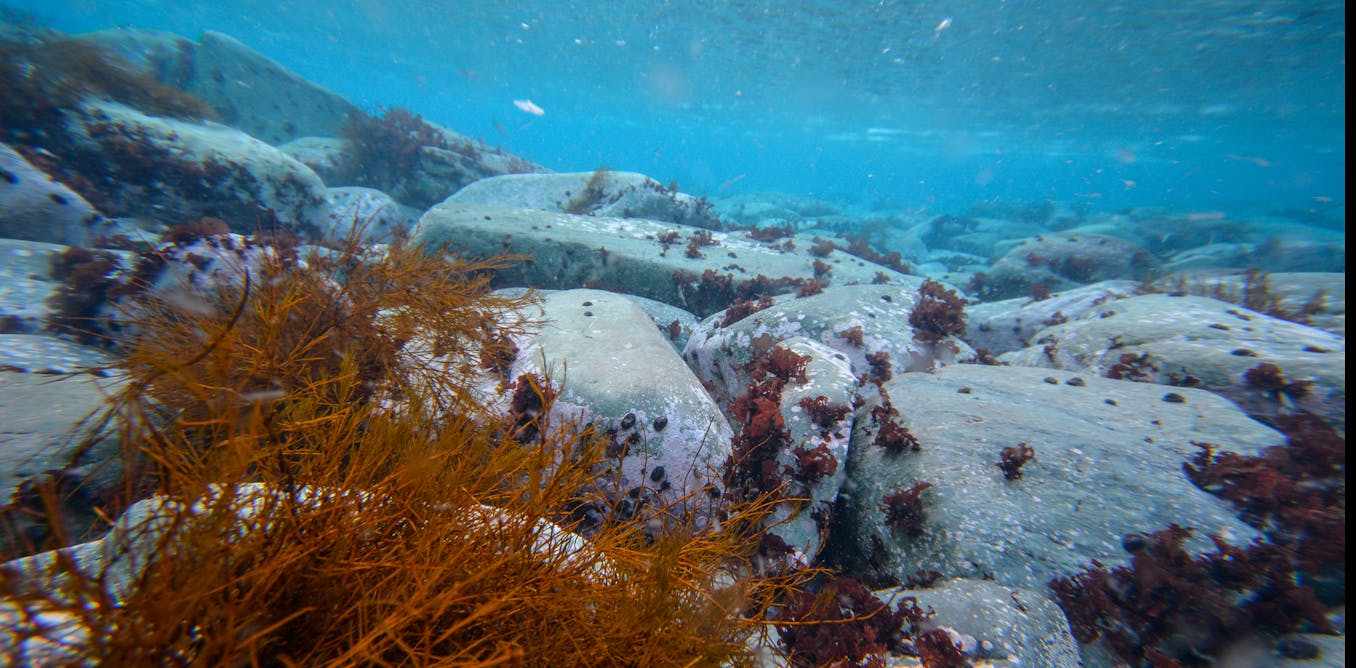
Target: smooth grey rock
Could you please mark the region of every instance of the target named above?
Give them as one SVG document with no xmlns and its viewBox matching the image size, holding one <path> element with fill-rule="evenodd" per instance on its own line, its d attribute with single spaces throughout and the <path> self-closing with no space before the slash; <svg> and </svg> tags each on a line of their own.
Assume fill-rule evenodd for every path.
<svg viewBox="0 0 1356 668">
<path fill-rule="evenodd" d="M 52 375 L 72 373 L 109 366 L 113 360 L 104 351 L 43 334 L 0 334 L 0 368 L 27 373 Z"/>
<path fill-rule="evenodd" d="M 805 226 L 804 219 L 842 214 L 841 208 L 834 204 L 812 198 L 780 192 L 755 192 L 721 197 L 714 200 L 715 211 L 723 218 L 727 218 L 739 225 L 757 227 L 790 225 L 797 230 Z"/>
<path fill-rule="evenodd" d="M 80 195 L 34 166 L 18 152 L 6 144 L 0 143 L 0 237 L 69 245 L 89 246 L 94 239 L 110 233 L 113 229 L 112 223 Z"/>
<path fill-rule="evenodd" d="M 691 334 L 701 321 L 696 315 L 684 309 L 663 302 L 634 295 L 627 295 L 628 298 L 642 308 L 651 319 L 664 337 L 669 341 L 677 353 L 681 354 Z"/>
<path fill-rule="evenodd" d="M 995 355 L 1027 347 L 1040 330 L 1067 320 L 1079 318 L 1089 310 L 1103 303 L 1132 296 L 1139 293 L 1139 284 L 1131 281 L 1105 281 L 1099 283 L 1054 293 L 1048 299 L 1037 301 L 1025 297 L 968 305 L 966 341 L 977 348 L 985 348 Z"/>
<path fill-rule="evenodd" d="M 893 590 L 875 592 L 880 599 L 915 597 L 920 608 L 934 611 L 934 615 L 922 623 L 923 631 L 943 626 L 973 637 L 980 645 L 979 656 L 991 660 L 1005 660 L 1015 665 L 1049 668 L 1077 668 L 1081 666 L 1079 648 L 1063 612 L 1045 589 L 1024 589 L 982 580 L 958 578 L 942 581 L 930 588 L 897 591 Z"/>
<path fill-rule="evenodd" d="M 71 36 L 71 39 L 96 45 L 107 53 L 126 62 L 143 74 L 151 77 L 162 83 L 182 89 L 182 84 L 189 68 L 189 61 L 196 45 L 193 41 L 177 34 L 163 31 L 125 27 L 118 27 Z"/>
<path fill-rule="evenodd" d="M 60 492 L 57 512 L 66 536 L 77 539 L 88 534 L 100 521 L 94 510 L 100 494 L 117 486 L 121 473 L 119 438 L 110 431 L 97 431 L 97 412 L 105 407 L 107 394 L 116 389 L 117 381 L 85 374 L 64 376 L 18 372 L 7 369 L 0 371 L 0 442 L 0 500 L 18 505 L 3 508 L 7 526 L 19 533 L 0 532 L 0 553 L 13 553 L 25 547 L 10 541 L 17 535 L 26 535 L 31 540 L 41 541 L 48 531 L 48 520 L 26 514 L 24 510 L 46 511 L 41 506 L 31 507 L 37 499 L 21 499 L 15 494 L 27 484 L 53 483 Z M 13 334 L 0 336 L 0 350 L 10 352 Z"/>
<path fill-rule="evenodd" d="M 350 114 L 361 113 L 359 109 L 341 96 L 302 78 L 281 65 L 251 49 L 230 36 L 215 31 L 205 31 L 192 51 L 190 74 L 179 86 L 214 106 L 223 122 L 267 143 L 277 145 L 299 137 L 336 135 L 339 127 Z"/>
<path fill-rule="evenodd" d="M 551 172 L 546 168 L 436 124 L 423 121 L 442 137 L 442 142 L 446 147 L 427 145 L 420 147 L 411 171 L 398 175 L 393 183 L 371 183 L 364 178 L 366 174 L 345 173 L 342 169 L 332 185 L 371 185 L 380 188 L 402 203 L 423 210 L 446 199 L 467 186 L 483 179 L 504 175 L 519 175 Z"/>
<path fill-rule="evenodd" d="M 1214 298 L 1265 312 L 1281 311 L 1288 315 L 1287 319 L 1310 325 L 1345 336 L 1345 273 L 1295 272 L 1262 273 L 1232 270 L 1206 269 L 1173 273 L 1156 280 L 1152 285 L 1155 290 L 1171 294 L 1183 293 Z M 1268 303 L 1268 297 L 1274 299 L 1274 303 Z"/>
<path fill-rule="evenodd" d="M 400 204 L 388 195 L 378 190 L 358 187 L 337 187 L 328 189 L 325 196 L 328 209 L 328 227 L 320 232 L 321 239 L 334 243 L 342 243 L 354 234 L 355 227 L 361 231 L 361 240 L 365 243 L 390 242 L 396 235 L 405 233 L 418 218 L 418 214 Z"/>
<path fill-rule="evenodd" d="M 552 414 L 552 423 L 562 429 L 571 419 L 582 422 L 602 420 L 604 427 L 615 429 L 617 464 L 614 492 L 621 496 L 636 488 L 644 488 L 664 505 L 691 493 L 697 504 L 708 503 L 708 486 L 721 490 L 721 469 L 730 454 L 731 428 L 720 410 L 645 312 L 623 294 L 583 289 L 551 293 L 541 302 L 540 317 L 544 323 L 536 332 L 517 341 L 520 350 L 510 374 L 513 379 L 524 373 L 545 374 L 561 386 Z"/>
<path fill-rule="evenodd" d="M 1000 585 L 1042 590 L 1053 577 L 1073 575 L 1095 559 L 1111 567 L 1129 561 L 1120 543 L 1125 534 L 1155 531 L 1173 523 L 1199 530 L 1186 546 L 1193 551 L 1212 548 L 1207 534 L 1218 534 L 1233 544 L 1244 544 L 1257 536 L 1230 505 L 1191 484 L 1181 467 L 1201 450 L 1193 442 L 1210 442 L 1249 456 L 1285 441 L 1281 434 L 1247 417 L 1227 400 L 1202 390 L 1178 389 L 1185 403 L 1163 402 L 1163 387 L 1032 368 L 953 365 L 928 373 L 903 373 L 884 386 L 904 425 L 921 442 L 921 451 L 892 454 L 869 444 L 874 436 L 869 404 L 859 409 L 836 529 L 843 563 L 862 572 L 902 579 L 919 571 L 939 571 L 943 577 L 990 578 Z M 934 486 L 923 492 L 925 520 L 916 538 L 887 525 L 882 506 L 886 494 L 925 482 Z M 998 466 L 1001 449 L 1021 443 L 1033 447 L 1035 458 L 1021 469 L 1022 478 L 1008 481 Z M 1068 382 L 1077 375 L 1083 385 Z"/>
<path fill-rule="evenodd" d="M 209 216 L 222 218 L 236 230 L 247 233 L 275 224 L 299 232 L 304 237 L 323 223 L 325 186 L 309 168 L 267 144 L 233 128 L 212 123 L 199 124 L 165 117 L 151 116 L 121 104 L 101 101 L 88 101 L 72 111 L 71 125 L 82 150 L 93 152 L 113 170 L 116 179 L 105 180 L 111 190 L 103 192 L 115 208 L 109 215 L 149 216 L 171 226 Z"/>
<path fill-rule="evenodd" d="M 1253 244 L 1238 242 L 1227 243 L 1221 242 L 1186 249 L 1170 254 L 1163 263 L 1163 269 L 1168 272 L 1181 272 L 1210 269 L 1224 269 L 1247 266 L 1255 263 L 1256 250 Z"/>
<path fill-rule="evenodd" d="M 1345 420 L 1345 338 L 1323 330 L 1275 318 L 1211 298 L 1149 294 L 1103 304 L 1083 314 L 1080 318 L 1040 330 L 1030 347 L 1000 356 L 1000 360 L 1014 365 L 1063 369 L 1103 377 L 1126 356 L 1147 355 L 1146 363 L 1154 367 L 1142 380 L 1166 384 L 1190 383 L 1229 398 L 1251 415 L 1267 420 L 1296 406 L 1341 425 Z M 1264 362 L 1279 366 L 1287 380 L 1312 381 L 1308 394 L 1278 393 L 1250 386 L 1243 375 Z"/>
<path fill-rule="evenodd" d="M 710 204 L 693 196 L 671 191 L 658 182 L 641 173 L 603 171 L 594 172 L 531 174 L 514 174 L 484 178 L 468 185 L 455 193 L 447 202 L 495 205 L 573 214 L 621 218 L 640 218 L 710 229 L 722 229 L 723 223 L 711 213 Z"/>
<path fill-rule="evenodd" d="M 341 96 L 303 78 L 231 37 L 219 32 L 205 31 L 197 42 L 173 33 L 141 29 L 117 28 L 79 35 L 76 39 L 93 43 L 126 61 L 146 75 L 202 99 L 218 113 L 222 122 L 270 144 L 280 144 L 299 137 L 336 135 L 340 126 L 351 113 L 360 113 L 359 109 Z"/>
<path fill-rule="evenodd" d="M 944 249 L 992 259 L 1000 256 L 994 252 L 996 245 L 1004 240 L 1023 239 L 1037 236 L 1044 231 L 1039 225 L 1000 218 L 942 215 L 915 227 L 914 232 L 930 248 L 935 250 Z"/>
<path fill-rule="evenodd" d="M 957 337 L 949 337 L 933 345 L 916 340 L 908 317 L 918 298 L 918 288 L 924 280 L 903 275 L 903 285 L 863 285 L 831 286 L 821 294 L 795 299 L 781 298 L 772 306 L 723 327 L 724 312 L 717 313 L 704 320 L 693 333 L 683 356 L 702 378 L 726 396 L 741 396 L 749 379 L 742 369 L 754 356 L 754 341 L 767 338 L 760 346 L 764 348 L 794 336 L 801 336 L 823 344 L 843 355 L 857 378 L 874 372 L 866 356 L 886 353 L 895 374 L 928 370 L 939 364 L 946 364 L 973 357 L 973 350 Z M 841 333 L 858 326 L 862 327 L 863 346 L 849 343 Z"/>
<path fill-rule="evenodd" d="M 598 287 L 666 302 L 704 317 L 731 304 L 740 285 L 756 288 L 759 275 L 775 280 L 808 280 L 816 277 L 816 260 L 831 271 L 833 285 L 868 283 L 882 278 L 891 283 L 907 283 L 915 279 L 835 250 L 822 260 L 808 253 L 813 242 L 797 236 L 794 250 L 787 250 L 784 244 L 759 243 L 741 232 L 719 232 L 647 220 L 585 216 L 446 201 L 425 212 L 413 234 L 415 240 L 432 248 L 444 248 L 470 256 L 488 257 L 519 253 L 531 258 L 497 273 L 499 285 L 526 285 L 546 289 Z M 699 248 L 702 257 L 686 257 L 686 248 L 692 236 L 709 233 L 716 244 Z M 659 241 L 666 233 L 677 233 L 677 240 L 668 245 Z M 794 289 L 785 283 L 768 287 L 776 292 Z M 708 271 L 712 282 L 700 278 Z"/>
<path fill-rule="evenodd" d="M 788 382 L 782 390 L 779 407 L 788 435 L 788 446 L 776 452 L 776 462 L 785 485 L 783 497 L 805 501 L 786 500 L 779 503 L 765 522 L 770 527 L 769 531 L 780 538 L 794 551 L 790 558 L 790 564 L 811 564 L 822 547 L 837 496 L 845 477 L 849 442 L 852 432 L 851 412 L 828 427 L 818 426 L 800 402 L 823 397 L 830 406 L 851 407 L 856 394 L 856 380 L 845 356 L 820 342 L 801 337 L 792 337 L 778 342 L 778 347 L 808 358 L 805 369 L 806 382 Z M 813 451 L 819 448 L 832 463 L 833 472 L 817 480 L 807 479 L 798 460 L 798 451 Z"/>
<path fill-rule="evenodd" d="M 340 171 L 343 165 L 346 141 L 336 137 L 320 137 L 309 136 L 298 138 L 278 146 L 279 150 L 309 167 L 327 184 L 334 185 L 340 181 Z"/>
<path fill-rule="evenodd" d="M 14 334 L 36 334 L 43 330 L 49 311 L 46 301 L 60 285 L 51 278 L 51 261 L 53 256 L 65 250 L 67 246 L 31 241 L 23 241 L 11 239 L 0 239 L 0 332 Z"/>
<path fill-rule="evenodd" d="M 1052 291 L 1065 290 L 1079 285 L 1114 279 L 1147 280 L 1157 269 L 1157 263 L 1148 252 L 1133 243 L 1114 237 L 1081 233 L 1041 234 L 1024 241 L 1004 254 L 985 274 L 986 279 L 978 293 L 985 300 L 1002 299 L 1026 295 L 1037 285 L 1042 285 Z"/>
</svg>

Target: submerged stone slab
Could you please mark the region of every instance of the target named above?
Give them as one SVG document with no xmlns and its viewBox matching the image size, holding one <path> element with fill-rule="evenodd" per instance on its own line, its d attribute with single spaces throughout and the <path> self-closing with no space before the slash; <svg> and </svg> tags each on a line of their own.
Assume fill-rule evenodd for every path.
<svg viewBox="0 0 1356 668">
<path fill-rule="evenodd" d="M 9 145 L 0 143 L 0 237 L 61 244 L 88 246 L 97 238 L 112 232 L 113 224 L 80 195 L 36 167 Z"/>
<path fill-rule="evenodd" d="M 0 514 L 7 531 L 0 532 L 0 552 L 15 554 L 25 546 L 10 541 L 20 537 L 39 545 L 51 535 L 49 523 L 44 519 L 42 503 L 28 485 L 53 483 L 59 493 L 58 501 L 64 534 L 79 540 L 101 522 L 94 511 L 102 493 L 112 490 L 120 482 L 121 468 L 117 434 L 93 430 L 98 421 L 90 417 L 105 406 L 108 393 L 116 390 L 116 381 L 84 374 L 59 377 L 48 374 L 19 372 L 0 361 L 0 475 Z M 0 336 L 0 351 L 13 352 L 14 335 Z"/>
<path fill-rule="evenodd" d="M 359 109 L 343 97 L 301 77 L 229 36 L 218 32 L 205 31 L 192 51 L 190 74 L 182 84 L 184 89 L 208 102 L 220 113 L 224 122 L 268 143 L 276 145 L 299 137 L 333 135 L 350 114 L 360 113 Z"/>
<path fill-rule="evenodd" d="M 918 288 L 924 279 L 901 275 L 902 285 L 861 285 L 831 286 L 818 295 L 793 299 L 785 297 L 770 307 L 753 313 L 722 327 L 725 313 L 717 313 L 705 319 L 693 334 L 683 355 L 702 378 L 730 396 L 739 395 L 749 379 L 741 369 L 754 357 L 755 346 L 763 349 L 792 336 L 801 336 L 823 344 L 843 355 L 857 377 L 883 375 L 886 362 L 891 373 L 928 370 L 938 365 L 972 357 L 974 351 L 957 337 L 948 337 L 934 344 L 916 340 L 908 318 L 918 299 Z M 861 342 L 853 341 L 853 330 L 859 327 Z"/>
<path fill-rule="evenodd" d="M 1009 250 L 987 271 L 981 281 L 977 276 L 977 293 L 987 300 L 1010 298 L 1028 294 L 1039 286 L 1052 291 L 1069 289 L 1080 285 L 1115 279 L 1144 280 L 1150 277 L 1157 267 L 1157 262 L 1145 249 L 1131 242 L 1116 237 L 1083 233 L 1057 233 L 1040 235 L 1026 240 Z"/>
<path fill-rule="evenodd" d="M 57 289 L 60 284 L 51 277 L 51 262 L 53 257 L 66 249 L 64 245 L 9 239 L 0 239 L 0 332 L 11 334 L 36 334 L 43 330 L 49 311 L 47 301 Z"/>
<path fill-rule="evenodd" d="M 1130 297 L 1139 293 L 1138 282 L 1117 280 L 1097 283 L 1052 294 L 1049 298 L 1038 301 L 1025 297 L 967 305 L 967 325 L 966 340 L 977 348 L 984 348 L 996 355 L 1027 347 L 1041 329 L 1081 317 L 1089 310 L 1109 301 Z"/>
<path fill-rule="evenodd" d="M 593 172 L 534 174 L 513 174 L 479 179 L 457 192 L 448 200 L 453 202 L 497 205 L 573 214 L 625 218 L 642 218 L 711 229 L 721 229 L 724 225 L 712 212 L 709 204 L 701 199 L 669 189 L 653 179 L 640 173 L 600 170 Z"/>
<path fill-rule="evenodd" d="M 552 423 L 563 427 L 568 421 L 593 422 L 612 434 L 618 477 L 613 483 L 619 495 L 643 488 L 633 498 L 651 498 L 664 505 L 691 493 L 703 503 L 721 486 L 721 468 L 730 454 L 731 428 L 718 407 L 644 311 L 626 296 L 605 291 L 584 289 L 551 293 L 543 299 L 539 316 L 544 323 L 537 332 L 518 341 L 520 349 L 510 375 L 515 378 L 524 373 L 545 373 L 560 385 L 561 392 L 553 410 Z"/>
<path fill-rule="evenodd" d="M 219 115 L 222 122 L 270 144 L 278 144 L 307 135 L 335 135 L 349 114 L 361 111 L 341 96 L 301 77 L 232 37 L 216 31 L 204 31 L 197 42 L 173 33 L 150 30 L 117 28 L 80 35 L 77 39 L 96 44 L 161 82 L 187 92 L 207 102 Z"/>
<path fill-rule="evenodd" d="M 246 233 L 275 225 L 302 233 L 303 238 L 323 224 L 325 186 L 312 170 L 268 144 L 233 128 L 213 123 L 197 123 L 146 114 L 127 106 L 110 102 L 86 102 L 74 112 L 72 139 L 80 145 L 76 169 L 93 181 L 110 203 L 110 215 L 147 216 L 173 226 L 208 216 L 220 217 L 238 230 Z"/>
<path fill-rule="evenodd" d="M 766 521 L 770 532 L 782 540 L 791 550 L 790 564 L 811 564 L 822 548 L 834 507 L 845 476 L 849 442 L 852 432 L 851 406 L 856 395 L 856 380 L 845 357 L 822 343 L 801 337 L 792 337 L 779 343 L 779 347 L 806 358 L 805 382 L 788 382 L 782 390 L 778 409 L 785 424 L 788 442 L 774 454 L 778 475 L 785 485 L 782 494 L 786 500 L 780 502 Z M 843 409 L 844 414 L 836 420 L 819 422 L 802 401 L 821 402 L 826 406 Z"/>
<path fill-rule="evenodd" d="M 1015 666 L 1035 666 L 1053 668 L 1077 668 L 1081 666 L 1079 648 L 1064 613 L 1046 590 L 1006 586 L 990 581 L 957 578 L 940 582 L 926 589 L 892 590 L 876 593 L 881 599 L 915 597 L 920 608 L 934 611 L 934 615 L 923 622 L 923 630 L 946 627 L 974 638 L 978 646 L 975 653 L 987 660 L 1008 662 Z"/>
<path fill-rule="evenodd" d="M 413 237 L 419 242 L 472 256 L 525 255 L 530 259 L 499 272 L 497 283 L 559 289 L 594 287 L 650 298 L 683 308 L 703 317 L 732 304 L 738 290 L 784 292 L 796 289 L 793 283 L 827 276 L 836 285 L 882 281 L 894 284 L 910 284 L 914 279 L 835 249 L 821 259 L 808 252 L 814 241 L 797 236 L 789 250 L 784 243 L 758 242 L 741 232 L 714 232 L 700 228 L 648 220 L 574 215 L 480 204 L 465 204 L 447 200 L 427 211 L 417 225 Z M 694 239 L 709 239 L 708 245 L 695 245 Z"/>
<path fill-rule="evenodd" d="M 1152 294 L 1102 304 L 1071 321 L 1040 330 L 1030 347 L 1000 356 L 1000 360 L 1014 365 L 1062 369 L 1100 376 L 1113 375 L 1150 382 L 1200 387 L 1228 397 L 1250 414 L 1265 419 L 1297 406 L 1341 425 L 1345 420 L 1345 338 L 1330 332 L 1272 317 L 1211 298 Z M 1309 383 L 1302 388 L 1279 389 L 1251 381 L 1244 375 L 1266 363 L 1277 366 L 1287 382 Z"/>
<path fill-rule="evenodd" d="M 320 238 L 330 243 L 341 244 L 357 231 L 361 231 L 361 240 L 367 244 L 390 242 L 396 235 L 405 233 L 418 217 L 418 213 L 398 203 L 388 195 L 378 190 L 360 187 L 334 187 L 326 191 L 327 218 L 328 226 L 319 233 Z"/>
<path fill-rule="evenodd" d="M 1181 293 L 1214 298 L 1276 315 L 1343 335 L 1345 331 L 1345 273 L 1285 272 L 1267 273 L 1230 270 L 1207 269 L 1172 273 L 1154 282 L 1155 290 L 1171 294 Z"/>
<path fill-rule="evenodd" d="M 1254 456 L 1263 448 L 1284 443 L 1283 435 L 1245 416 L 1227 400 L 1202 390 L 1176 389 L 1183 402 L 1164 401 L 1164 387 L 1033 368 L 951 365 L 930 373 L 905 373 L 884 385 L 903 425 L 920 441 L 920 451 L 893 454 L 871 444 L 870 404 L 859 410 L 836 531 L 848 547 L 845 562 L 870 574 L 903 580 L 919 571 L 939 571 L 943 577 L 988 578 L 1001 585 L 1043 590 L 1052 577 L 1072 575 L 1094 559 L 1113 567 L 1129 560 L 1120 543 L 1125 534 L 1155 531 L 1174 523 L 1199 530 L 1187 545 L 1192 550 L 1211 549 L 1207 534 L 1217 534 L 1236 545 L 1250 542 L 1258 533 L 1240 520 L 1234 507 L 1191 484 L 1181 467 L 1201 450 L 1193 442 L 1211 442 L 1226 450 Z M 914 533 L 886 524 L 885 496 L 921 483 L 933 485 L 922 491 L 923 520 Z M 1021 478 L 1009 481 L 997 466 L 1003 449 L 1021 443 L 1034 449 L 1034 459 L 1021 468 Z"/>
</svg>

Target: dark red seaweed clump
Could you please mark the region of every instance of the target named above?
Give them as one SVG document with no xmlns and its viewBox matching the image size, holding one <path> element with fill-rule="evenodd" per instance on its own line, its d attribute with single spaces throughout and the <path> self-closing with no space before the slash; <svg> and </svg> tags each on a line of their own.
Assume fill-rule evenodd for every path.
<svg viewBox="0 0 1356 668">
<path fill-rule="evenodd" d="M 909 321 L 914 330 L 914 339 L 926 343 L 936 343 L 949 336 L 962 335 L 966 329 L 964 306 L 966 302 L 953 291 L 946 288 L 940 283 L 929 279 L 923 283 L 919 290 L 919 299 L 910 312 Z"/>
<path fill-rule="evenodd" d="M 1034 458 L 1035 453 L 1033 448 L 1029 447 L 1026 443 L 1020 443 L 1015 447 L 1004 447 L 1000 452 L 1001 461 L 996 464 L 1003 472 L 1005 479 L 1013 480 L 1022 478 L 1021 467 Z"/>
<path fill-rule="evenodd" d="M 916 599 L 909 597 L 902 599 L 893 609 L 870 592 L 866 586 L 854 579 L 844 577 L 828 580 L 817 593 L 799 592 L 791 596 L 773 618 L 794 666 L 814 667 L 833 665 L 858 665 L 872 655 L 879 656 L 897 644 L 904 634 L 904 623 L 915 625 L 930 615 L 918 607 Z"/>
</svg>

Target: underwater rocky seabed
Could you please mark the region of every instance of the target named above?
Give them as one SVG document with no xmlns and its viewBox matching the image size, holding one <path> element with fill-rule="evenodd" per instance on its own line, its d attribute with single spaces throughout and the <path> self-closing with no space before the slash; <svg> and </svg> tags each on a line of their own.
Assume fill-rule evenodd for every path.
<svg viewBox="0 0 1356 668">
<path fill-rule="evenodd" d="M 609 444 L 611 512 L 630 515 L 699 495 L 739 502 L 778 492 L 756 560 L 768 573 L 824 564 L 844 577 L 814 583 L 835 602 L 833 615 L 794 595 L 781 602 L 781 622 L 863 616 L 857 623 L 779 626 L 783 642 L 760 660 L 798 666 L 886 651 L 890 665 L 1300 665 L 1344 665 L 1345 222 L 1286 215 L 1239 220 L 1150 209 L 1101 214 L 1060 203 L 979 205 L 953 215 L 846 211 L 829 202 L 768 192 L 707 201 L 631 172 L 559 174 L 394 109 L 374 118 L 224 35 L 208 32 L 195 41 L 163 33 L 120 30 L 71 37 L 12 30 L 0 41 L 0 255 L 0 423 L 0 475 L 8 504 L 4 552 L 16 557 L 63 534 L 96 538 L 109 524 L 95 513 L 122 484 L 117 443 L 71 436 L 117 389 L 122 352 L 101 342 L 134 331 L 129 285 L 194 314 L 214 288 L 259 278 L 293 241 L 327 257 L 351 238 L 379 253 L 393 235 L 469 257 L 523 256 L 492 273 L 494 287 L 543 289 L 541 302 L 512 311 L 539 323 L 517 332 L 492 365 L 501 379 L 475 388 L 485 405 L 522 412 L 511 380 L 549 376 L 560 383 L 542 410 L 595 426 Z M 9 653 L 19 661 L 64 663 L 60 642 L 12 603 L 1 603 Z M 142 565 L 133 530 L 151 510 L 138 504 L 105 537 L 68 551 L 82 568 L 112 561 L 120 548 Z M 8 577 L 44 583 L 42 565 L 63 561 L 49 554 L 12 561 Z M 42 490 L 57 490 L 63 523 L 42 521 Z M 888 603 L 912 600 L 931 617 L 873 602 L 863 583 Z M 144 240 L 198 220 L 148 253 Z"/>
</svg>

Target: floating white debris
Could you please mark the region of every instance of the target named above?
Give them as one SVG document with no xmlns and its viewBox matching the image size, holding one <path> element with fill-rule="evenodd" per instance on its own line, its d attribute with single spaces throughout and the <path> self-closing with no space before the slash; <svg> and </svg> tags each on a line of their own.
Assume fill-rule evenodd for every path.
<svg viewBox="0 0 1356 668">
<path fill-rule="evenodd" d="M 526 99 L 513 100 L 513 103 L 519 110 L 537 116 L 542 116 L 546 113 L 545 110 L 530 100 Z"/>
</svg>

